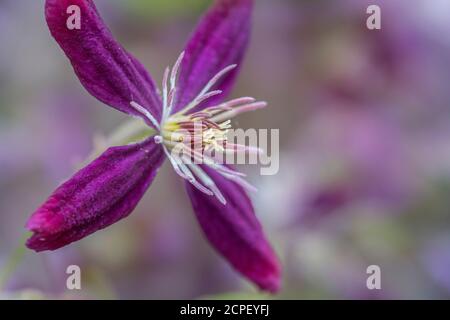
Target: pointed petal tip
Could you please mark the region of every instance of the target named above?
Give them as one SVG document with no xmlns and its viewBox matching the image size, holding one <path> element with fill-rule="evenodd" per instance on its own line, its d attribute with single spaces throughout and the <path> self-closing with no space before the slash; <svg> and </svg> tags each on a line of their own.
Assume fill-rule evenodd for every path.
<svg viewBox="0 0 450 320">
<path fill-rule="evenodd" d="M 30 217 L 25 226 L 26 230 L 33 232 L 46 233 L 50 234 L 61 228 L 65 224 L 61 216 L 55 214 L 46 206 L 39 209 Z M 55 200 L 51 199 L 47 202 L 49 203 Z"/>
<path fill-rule="evenodd" d="M 227 204 L 223 205 L 218 198 L 208 196 L 198 191 L 187 184 L 187 190 L 193 206 L 194 212 L 206 237 L 215 249 L 239 272 L 262 290 L 274 293 L 278 292 L 281 286 L 281 268 L 278 258 L 264 234 L 261 226 L 257 219 L 251 202 L 244 190 L 240 185 L 222 176 L 214 170 L 206 167 L 202 167 L 223 195 L 227 200 Z"/>
<path fill-rule="evenodd" d="M 50 249 L 43 246 L 44 240 L 42 240 L 42 238 L 37 235 L 39 234 L 33 234 L 26 242 L 25 244 L 27 248 L 36 252 L 36 253 L 41 252 L 46 250 L 50 250 Z"/>
<path fill-rule="evenodd" d="M 258 286 L 261 290 L 269 293 L 273 295 L 278 294 L 281 288 L 281 278 L 280 280 L 279 276 L 272 276 L 264 280 L 264 282 L 261 282 Z"/>
<path fill-rule="evenodd" d="M 113 147 L 109 149 L 98 158 L 82 169 L 60 186 L 40 208 L 29 219 L 25 227 L 34 234 L 25 242 L 27 247 L 37 252 L 48 250 L 55 250 L 88 236 L 128 216 L 134 209 L 153 180 L 164 159 L 162 149 L 150 138 L 142 143 L 119 147 Z"/>
<path fill-rule="evenodd" d="M 46 244 L 46 238 L 56 233 L 63 229 L 65 224 L 63 217 L 55 213 L 55 211 L 51 209 L 57 202 L 56 198 L 51 198 L 30 217 L 25 226 L 26 229 L 32 233 L 31 237 L 26 241 L 26 245 L 28 248 L 37 252 L 45 250 L 50 249 Z"/>
<path fill-rule="evenodd" d="M 258 287 L 262 290 L 270 293 L 271 294 L 276 294 L 280 291 L 282 279 L 281 274 L 281 268 L 278 261 L 275 257 L 271 264 L 271 270 L 262 276 L 260 275 L 255 277 L 253 280 Z"/>
</svg>

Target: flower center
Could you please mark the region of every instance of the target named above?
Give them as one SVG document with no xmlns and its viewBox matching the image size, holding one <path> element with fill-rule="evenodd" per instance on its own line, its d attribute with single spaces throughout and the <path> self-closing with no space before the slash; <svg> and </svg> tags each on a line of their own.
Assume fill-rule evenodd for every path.
<svg viewBox="0 0 450 320">
<path fill-rule="evenodd" d="M 215 170 L 226 178 L 249 190 L 256 190 L 243 179 L 244 175 L 220 163 L 208 154 L 212 153 L 235 154 L 254 152 L 261 152 L 261 149 L 234 144 L 228 142 L 228 133 L 231 128 L 231 119 L 242 113 L 259 109 L 267 106 L 266 102 L 257 102 L 254 98 L 246 97 L 236 99 L 217 105 L 208 107 L 197 111 L 202 103 L 213 97 L 222 94 L 221 90 L 211 90 L 224 75 L 235 69 L 236 65 L 228 66 L 211 79 L 195 99 L 178 112 L 172 113 L 177 91 L 177 83 L 178 73 L 185 53 L 182 53 L 172 69 L 167 68 L 164 75 L 162 90 L 163 110 L 162 118 L 159 123 L 144 107 L 133 101 L 129 104 L 134 108 L 148 118 L 158 131 L 154 138 L 156 144 L 161 144 L 176 173 L 188 181 L 199 190 L 209 195 L 214 196 L 225 205 L 227 201 L 214 182 L 199 165 L 205 165 Z"/>
</svg>

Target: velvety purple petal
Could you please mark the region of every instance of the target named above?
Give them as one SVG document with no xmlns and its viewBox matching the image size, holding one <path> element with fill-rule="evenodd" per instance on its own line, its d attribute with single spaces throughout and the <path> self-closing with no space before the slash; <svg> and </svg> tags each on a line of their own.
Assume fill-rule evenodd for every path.
<svg viewBox="0 0 450 320">
<path fill-rule="evenodd" d="M 205 86 L 215 75 L 226 67 L 235 64 L 239 66 L 223 77 L 213 90 L 223 90 L 222 94 L 210 99 L 192 111 L 195 112 L 220 101 L 229 93 L 234 83 L 244 56 L 247 46 L 251 30 L 251 17 L 253 0 L 217 0 L 203 18 L 189 41 L 185 50 L 185 55 L 181 67 L 179 81 L 179 88 L 176 105 L 174 111 L 179 110 L 195 98 Z"/>
<path fill-rule="evenodd" d="M 262 228 L 255 215 L 251 201 L 242 188 L 238 185 L 226 179 L 211 169 L 204 167 L 204 169 L 215 182 L 227 201 L 225 206 L 214 197 L 204 194 L 193 187 L 188 183 L 186 187 L 200 225 L 211 244 L 240 272 L 264 290 L 275 292 L 280 288 L 280 267 L 276 256 L 264 235 Z"/>
<path fill-rule="evenodd" d="M 164 155 L 161 146 L 155 144 L 152 137 L 146 141 L 138 144 L 111 148 L 60 186 L 36 212 L 31 217 L 25 226 L 35 234 L 27 242 L 27 246 L 35 251 L 54 250 L 81 239 L 122 219 L 129 215 L 133 210 L 153 180 L 164 159 Z"/>
<path fill-rule="evenodd" d="M 46 0 L 45 12 L 48 25 L 51 33 L 70 60 L 75 71 L 81 82 L 88 91 L 101 101 L 125 113 L 137 115 L 142 115 L 130 106 L 130 102 L 134 101 L 149 110 L 156 119 L 160 120 L 162 104 L 156 89 L 156 85 L 140 62 L 124 50 L 120 44 L 116 42 L 111 33 L 102 20 L 92 0 Z M 72 5 L 80 7 L 81 28 L 72 30 L 67 27 L 67 21 L 71 15 L 67 13 L 67 8 Z"/>
</svg>

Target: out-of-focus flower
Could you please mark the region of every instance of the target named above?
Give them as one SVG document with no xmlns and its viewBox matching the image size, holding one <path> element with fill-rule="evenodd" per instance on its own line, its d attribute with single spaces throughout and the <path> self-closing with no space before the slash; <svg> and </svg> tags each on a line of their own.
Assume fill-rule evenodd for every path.
<svg viewBox="0 0 450 320">
<path fill-rule="evenodd" d="M 450 293 L 450 238 L 442 236 L 440 237 L 436 237 L 428 242 L 423 251 L 422 258 L 423 264 L 426 270 L 433 280 L 440 286 L 444 288 Z"/>
<path fill-rule="evenodd" d="M 277 291 L 280 283 L 280 269 L 277 259 L 256 218 L 252 204 L 244 189 L 251 189 L 238 172 L 195 150 L 190 139 L 197 126 L 201 127 L 201 149 L 232 153 L 249 152 L 248 147 L 228 144 L 225 137 L 230 125 L 230 119 L 241 113 L 258 109 L 266 106 L 265 102 L 257 102 L 252 98 L 243 98 L 221 103 L 234 84 L 248 41 L 253 0 L 217 0 L 204 18 L 172 70 L 166 68 L 161 95 L 154 82 L 139 61 L 127 52 L 115 41 L 99 15 L 92 0 L 46 0 L 46 19 L 53 36 L 69 58 L 81 82 L 90 93 L 106 104 L 122 112 L 142 119 L 147 126 L 144 130 L 146 138 L 124 146 L 112 147 L 59 187 L 28 221 L 27 226 L 34 234 L 27 242 L 28 247 L 37 251 L 54 250 L 85 237 L 126 217 L 131 213 L 153 180 L 165 157 L 169 159 L 177 174 L 187 181 L 186 187 L 199 222 L 207 238 L 234 267 L 264 290 Z M 66 9 L 74 3 L 81 8 L 82 26 L 81 30 L 69 30 L 66 25 Z M 174 153 L 180 147 L 202 165 L 197 164 Z"/>
<path fill-rule="evenodd" d="M 300 166 L 305 168 L 299 180 L 304 186 L 298 188 L 302 195 L 293 201 L 293 207 L 300 213 L 301 219 L 316 219 L 325 217 L 329 214 L 350 206 L 361 205 L 377 207 L 389 211 L 393 208 L 397 211 L 406 205 L 413 195 L 417 188 L 416 167 L 410 157 L 410 151 L 406 144 L 403 132 L 397 128 L 392 120 L 379 110 L 361 109 L 354 107 L 344 107 L 336 101 L 311 118 L 309 124 L 300 130 L 297 153 L 301 155 Z"/>
<path fill-rule="evenodd" d="M 0 292 L 0 300 L 42 300 L 48 298 L 45 294 L 37 290 L 33 289 L 24 289 L 26 290 L 22 290 L 13 292 Z"/>
</svg>

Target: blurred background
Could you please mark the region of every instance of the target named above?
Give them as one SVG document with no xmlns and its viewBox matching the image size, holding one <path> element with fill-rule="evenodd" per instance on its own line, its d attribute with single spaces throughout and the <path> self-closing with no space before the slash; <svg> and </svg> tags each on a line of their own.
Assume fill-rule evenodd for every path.
<svg viewBox="0 0 450 320">
<path fill-rule="evenodd" d="M 260 191 L 253 196 L 258 215 L 282 262 L 284 270 L 282 291 L 276 296 L 263 295 L 238 275 L 210 247 L 197 225 L 182 185 L 167 162 L 134 213 L 122 222 L 58 251 L 37 254 L 23 248 L 24 224 L 28 217 L 93 149 L 93 136 L 111 133 L 127 117 L 95 101 L 80 85 L 64 55 L 50 36 L 43 17 L 44 0 L 0 0 L 0 298 L 59 298 L 63 299 L 156 298 L 266 298 L 311 299 L 450 298 L 450 44 L 450 1 L 446 0 L 256 0 L 253 38 L 241 76 L 233 96 L 250 95 L 269 102 L 269 109 L 239 117 L 235 127 L 280 129 L 280 172 L 274 176 L 259 176 L 256 166 L 241 167 Z M 96 0 L 102 15 L 120 42 L 143 62 L 159 84 L 165 67 L 175 61 L 209 0 Z M 67 291 L 65 269 L 72 264 L 82 267 L 82 291 Z M 376 3 L 382 8 L 382 30 L 370 32 L 366 27 L 366 8 Z M 380 265 L 382 290 L 367 290 L 368 265 Z"/>
</svg>

